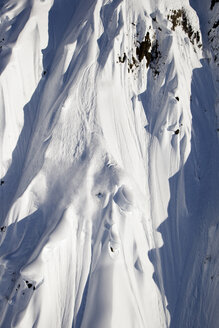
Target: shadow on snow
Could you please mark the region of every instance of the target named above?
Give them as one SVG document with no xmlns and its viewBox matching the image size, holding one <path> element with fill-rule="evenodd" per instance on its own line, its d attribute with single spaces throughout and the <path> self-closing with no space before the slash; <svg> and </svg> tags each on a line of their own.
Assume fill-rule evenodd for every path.
<svg viewBox="0 0 219 328">
<path fill-rule="evenodd" d="M 161 233 L 164 245 L 160 248 L 151 250 L 148 255 L 154 267 L 154 279 L 162 294 L 167 300 L 171 321 L 170 328 L 187 327 L 193 327 L 198 317 L 203 326 L 207 325 L 205 314 L 201 309 L 201 299 L 205 298 L 204 291 L 201 287 L 201 279 L 203 258 L 206 257 L 208 228 L 217 222 L 218 213 L 219 183 L 219 178 L 218 169 L 219 163 L 218 144 L 215 114 L 214 110 L 215 96 L 210 68 L 206 60 L 201 60 L 202 67 L 193 70 L 191 86 L 191 103 L 192 125 L 191 151 L 186 162 L 174 176 L 169 179 L 170 198 L 168 208 L 168 218 L 156 229 Z M 153 114 L 147 115 L 151 101 L 150 97 L 152 97 L 150 87 L 146 92 L 140 95 L 150 127 L 150 123 L 154 126 Z M 196 302 L 191 297 L 188 302 L 188 290 L 192 296 L 196 287 L 198 291 Z M 182 203 L 185 198 L 186 211 L 184 211 Z M 183 312 L 188 314 L 187 322 L 181 320 L 186 318 Z M 194 267 L 194 259 L 196 258 L 196 267 Z M 149 131 L 153 136 L 153 129 Z M 192 316 L 191 313 L 196 314 Z"/>
</svg>

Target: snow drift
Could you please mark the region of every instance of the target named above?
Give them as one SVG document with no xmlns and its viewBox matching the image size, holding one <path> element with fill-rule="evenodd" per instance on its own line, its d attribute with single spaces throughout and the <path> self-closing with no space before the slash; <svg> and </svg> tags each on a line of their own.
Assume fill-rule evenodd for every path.
<svg viewBox="0 0 219 328">
<path fill-rule="evenodd" d="M 0 161 L 1 187 L 0 238 L 0 326 L 4 328 L 12 327 L 93 328 L 122 327 L 126 328 L 195 327 L 216 328 L 219 322 L 218 255 L 219 238 L 218 227 L 219 199 L 218 104 L 218 22 L 219 6 L 217 1 L 185 0 L 79 0 L 4 0 L 0 5 Z"/>
</svg>

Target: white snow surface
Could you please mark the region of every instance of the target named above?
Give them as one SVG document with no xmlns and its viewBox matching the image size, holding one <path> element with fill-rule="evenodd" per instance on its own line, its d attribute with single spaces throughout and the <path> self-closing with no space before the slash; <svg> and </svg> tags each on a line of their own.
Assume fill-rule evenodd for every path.
<svg viewBox="0 0 219 328">
<path fill-rule="evenodd" d="M 211 0 L 1 0 L 0 5 L 0 162 L 0 327 L 39 328 L 217 328 L 219 324 L 219 257 L 219 165 L 218 124 L 219 107 L 218 32 L 219 2 Z M 146 52 L 145 43 L 148 36 L 150 40 L 149 52 L 150 64 L 146 56 L 140 59 L 139 51 Z"/>
</svg>

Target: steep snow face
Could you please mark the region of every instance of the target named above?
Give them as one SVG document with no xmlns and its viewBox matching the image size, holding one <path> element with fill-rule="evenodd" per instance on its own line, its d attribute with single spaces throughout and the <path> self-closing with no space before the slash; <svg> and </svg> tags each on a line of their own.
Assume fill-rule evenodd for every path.
<svg viewBox="0 0 219 328">
<path fill-rule="evenodd" d="M 219 6 L 217 1 L 203 1 L 105 0 L 5 0 L 0 6 L 0 85 L 1 89 L 0 124 L 1 163 L 0 260 L 0 327 L 8 327 L 71 327 L 78 328 L 137 327 L 217 327 L 219 320 L 217 306 L 219 301 L 218 280 L 218 209 L 219 185 L 218 120 L 218 74 L 217 21 Z"/>
</svg>

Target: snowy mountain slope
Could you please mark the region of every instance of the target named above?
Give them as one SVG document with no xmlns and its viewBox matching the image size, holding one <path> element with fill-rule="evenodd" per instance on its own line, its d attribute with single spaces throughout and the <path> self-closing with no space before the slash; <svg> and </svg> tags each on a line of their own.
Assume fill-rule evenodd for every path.
<svg viewBox="0 0 219 328">
<path fill-rule="evenodd" d="M 197 0 L 185 1 L 75 0 L 21 0 L 6 0 L 0 6 L 0 22 L 1 148 L 0 284 L 0 327 L 131 327 L 217 327 L 218 319 L 218 207 L 218 125 L 217 120 L 218 104 L 217 21 L 219 7 L 217 1 L 206 1 L 206 6 Z"/>
</svg>

